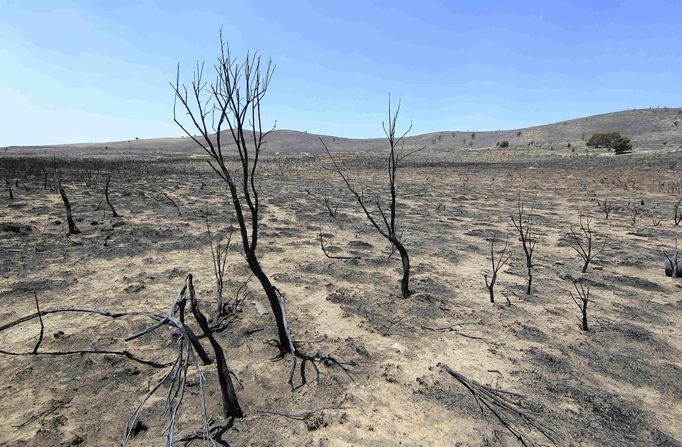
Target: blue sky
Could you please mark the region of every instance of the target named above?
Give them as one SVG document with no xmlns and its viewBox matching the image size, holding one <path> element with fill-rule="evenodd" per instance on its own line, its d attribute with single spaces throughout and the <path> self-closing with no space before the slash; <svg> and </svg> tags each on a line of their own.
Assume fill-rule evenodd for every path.
<svg viewBox="0 0 682 447">
<path fill-rule="evenodd" d="M 177 62 L 188 76 L 197 59 L 212 62 L 216 54 L 218 31 L 221 25 L 234 53 L 241 54 L 250 49 L 272 58 L 277 67 L 265 105 L 265 118 L 284 128 L 351 137 L 381 136 L 388 92 L 402 99 L 404 122 L 414 121 L 413 134 L 442 130 L 491 130 L 522 127 L 611 111 L 654 106 L 682 106 L 682 1 L 448 1 L 229 1 L 0 1 L 0 146 L 117 140 L 181 135 L 172 122 L 172 94 L 168 82 L 174 79 Z"/>
</svg>

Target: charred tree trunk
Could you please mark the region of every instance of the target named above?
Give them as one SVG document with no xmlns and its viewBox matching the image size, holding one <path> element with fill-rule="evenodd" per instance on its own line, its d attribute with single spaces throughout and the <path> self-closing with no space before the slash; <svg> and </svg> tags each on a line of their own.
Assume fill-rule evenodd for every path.
<svg viewBox="0 0 682 447">
<path fill-rule="evenodd" d="M 533 279 L 532 275 L 533 265 L 532 258 L 534 253 L 534 249 L 537 241 L 534 237 L 533 232 L 533 224 L 532 220 L 534 207 L 534 201 L 531 206 L 530 210 L 527 214 L 523 202 L 522 203 L 520 192 L 519 194 L 517 204 L 517 211 L 516 216 L 512 213 L 511 219 L 514 226 L 519 234 L 519 239 L 522 243 L 523 248 L 526 260 L 528 279 L 526 292 L 527 296 L 531 294 L 532 281 Z"/>
<path fill-rule="evenodd" d="M 278 291 L 261 267 L 256 254 L 259 220 L 259 195 L 255 178 L 260 154 L 266 138 L 274 128 L 267 130 L 263 129 L 261 110 L 261 102 L 267 91 L 274 68 L 270 61 L 263 67 L 259 56 L 248 55 L 243 63 L 234 62 L 220 34 L 220 54 L 215 68 L 218 75 L 215 83 L 208 84 L 203 81 L 203 65 L 197 66 L 191 86 L 181 85 L 178 74 L 173 88 L 175 96 L 174 111 L 174 121 L 188 136 L 210 156 L 209 164 L 214 171 L 228 186 L 236 216 L 247 262 L 252 272 L 258 279 L 267 297 L 276 320 L 281 352 L 295 354 L 295 346 L 286 324 L 286 312 L 281 303 Z M 221 128 L 229 131 L 224 132 L 236 145 L 239 158 L 237 169 L 233 169 L 224 157 Z M 175 108 L 178 102 L 184 108 L 192 124 L 199 132 L 199 137 L 188 130 L 178 118 Z M 207 122 L 207 117 L 211 115 L 206 107 L 214 109 L 215 119 L 213 123 Z"/>
<path fill-rule="evenodd" d="M 110 201 L 109 196 L 109 187 L 111 178 L 110 175 L 107 179 L 105 186 L 105 197 L 106 201 L 112 212 L 112 216 L 116 218 L 116 217 L 120 217 L 116 211 Z"/>
<path fill-rule="evenodd" d="M 187 278 L 192 313 L 207 339 L 208 339 L 214 351 L 216 358 L 216 368 L 217 368 L 223 403 L 223 416 L 227 418 L 233 417 L 238 418 L 243 418 L 243 412 L 239 404 L 231 377 L 231 371 L 227 364 L 223 349 L 215 338 L 206 318 L 199 308 L 195 293 L 191 274 Z"/>
<path fill-rule="evenodd" d="M 403 271 L 403 276 L 401 280 L 401 293 L 403 298 L 408 298 L 412 293 L 409 288 L 410 270 L 410 263 L 408 253 L 401 240 L 401 233 L 398 229 L 397 222 L 398 218 L 397 211 L 397 196 L 396 183 L 399 166 L 403 159 L 425 147 L 407 153 L 403 152 L 404 145 L 403 140 L 411 129 L 411 125 L 402 135 L 396 134 L 396 125 L 400 110 L 400 101 L 394 113 L 392 109 L 390 96 L 389 94 L 388 117 L 388 124 L 382 123 L 389 144 L 390 150 L 387 162 L 390 196 L 388 212 L 385 212 L 379 197 L 375 201 L 377 211 L 373 214 L 366 206 L 363 193 L 356 190 L 335 160 L 327 146 L 320 137 L 320 141 L 330 158 L 336 170 L 374 228 L 380 234 L 391 243 L 395 250 L 399 252 L 401 256 Z M 395 149 L 400 146 L 400 150 Z"/>
<path fill-rule="evenodd" d="M 401 280 L 401 292 L 403 298 L 407 298 L 413 293 L 409 290 L 410 268 L 410 262 L 408 253 L 403 244 L 396 239 L 391 241 L 394 245 L 398 251 L 401 257 L 402 263 L 403 272 L 403 276 Z"/>
<path fill-rule="evenodd" d="M 59 192 L 65 207 L 68 225 L 68 234 L 70 235 L 77 234 L 81 233 L 75 224 L 74 219 L 73 221 L 71 206 L 65 191 L 60 183 L 59 188 Z"/>
<path fill-rule="evenodd" d="M 585 331 L 589 331 L 587 319 L 587 311 L 588 301 L 584 301 L 584 305 L 582 308 L 582 330 Z"/>
<path fill-rule="evenodd" d="M 529 295 L 531 294 L 532 280 L 533 280 L 532 273 L 532 264 L 528 263 L 527 264 L 527 268 L 528 280 L 527 285 L 526 294 Z"/>
<path fill-rule="evenodd" d="M 285 314 L 278 297 L 277 290 L 261 267 L 259 262 L 255 255 L 247 256 L 247 260 L 250 270 L 259 281 L 265 293 L 276 321 L 280 349 L 285 352 L 293 354 L 292 350 L 293 342 L 287 326 Z"/>
<path fill-rule="evenodd" d="M 507 238 L 504 246 L 498 258 L 495 253 L 495 244 L 497 237 L 497 233 L 493 232 L 490 248 L 490 258 L 491 266 L 490 281 L 488 278 L 488 274 L 484 273 L 485 285 L 489 292 L 490 302 L 494 304 L 494 289 L 497 279 L 498 273 L 504 265 L 508 262 L 511 257 L 511 253 L 507 253 L 509 239 L 509 235 L 507 233 Z"/>
<path fill-rule="evenodd" d="M 328 211 L 329 217 L 335 218 L 337 214 L 338 206 L 338 204 L 335 206 L 333 210 L 332 209 L 328 198 L 324 198 L 324 202 L 326 207 Z"/>
<path fill-rule="evenodd" d="M 590 298 L 590 290 L 589 285 L 586 289 L 581 281 L 574 281 L 573 283 L 576 293 L 574 296 L 572 292 L 570 292 L 571 297 L 576 305 L 578 306 L 581 312 L 581 318 L 579 318 L 581 325 L 581 329 L 584 331 L 589 331 L 588 323 L 587 318 L 587 313 L 588 305 Z"/>
</svg>

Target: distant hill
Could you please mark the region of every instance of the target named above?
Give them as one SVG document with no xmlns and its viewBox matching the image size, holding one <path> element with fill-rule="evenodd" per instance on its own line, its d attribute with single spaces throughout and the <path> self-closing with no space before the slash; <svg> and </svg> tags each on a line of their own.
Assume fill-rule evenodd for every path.
<svg viewBox="0 0 682 447">
<path fill-rule="evenodd" d="M 425 146 L 430 150 L 441 152 L 489 148 L 504 140 L 510 143 L 509 149 L 521 148 L 566 149 L 569 142 L 574 149 L 585 147 L 585 143 L 594 132 L 616 131 L 632 140 L 635 150 L 682 149 L 682 108 L 657 108 L 625 111 L 603 114 L 521 129 L 490 131 L 444 131 L 407 137 L 405 143 L 407 149 Z M 300 153 L 319 154 L 325 152 L 319 141 L 320 136 L 332 151 L 362 152 L 378 152 L 386 149 L 385 139 L 354 139 L 320 135 L 291 130 L 276 130 L 267 137 L 266 148 L 268 154 L 291 154 Z M 87 152 L 118 154 L 132 153 L 197 152 L 201 149 L 189 138 L 134 139 L 126 141 L 45 146 L 13 146 L 8 148 L 8 152 L 82 153 Z M 225 140 L 229 140 L 229 135 L 225 134 Z"/>
</svg>

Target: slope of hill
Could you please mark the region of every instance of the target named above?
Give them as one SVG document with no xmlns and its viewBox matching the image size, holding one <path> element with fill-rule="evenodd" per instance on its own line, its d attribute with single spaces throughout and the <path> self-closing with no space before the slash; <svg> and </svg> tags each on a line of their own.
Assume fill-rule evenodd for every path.
<svg viewBox="0 0 682 447">
<path fill-rule="evenodd" d="M 490 131 L 444 131 L 406 137 L 406 149 L 424 146 L 436 152 L 495 147 L 497 143 L 506 140 L 510 142 L 510 148 L 567 148 L 569 143 L 573 149 L 585 148 L 585 143 L 594 132 L 618 131 L 632 140 L 636 150 L 678 149 L 682 147 L 682 108 L 658 108 L 616 112 L 521 129 Z M 321 154 L 324 150 L 319 140 L 321 136 L 331 151 L 366 152 L 382 151 L 387 147 L 383 138 L 365 139 L 355 139 L 321 135 L 291 130 L 276 130 L 267 137 L 266 147 L 269 154 L 291 154 L 300 153 Z M 6 149 L 12 152 L 63 152 L 132 153 L 195 152 L 200 150 L 191 139 L 186 138 L 162 138 L 100 143 L 92 143 L 46 146 L 14 146 Z"/>
</svg>

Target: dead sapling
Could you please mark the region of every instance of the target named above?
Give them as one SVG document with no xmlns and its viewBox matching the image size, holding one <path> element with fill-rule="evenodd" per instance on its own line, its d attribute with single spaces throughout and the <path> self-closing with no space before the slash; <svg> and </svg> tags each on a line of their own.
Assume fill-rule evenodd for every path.
<svg viewBox="0 0 682 447">
<path fill-rule="evenodd" d="M 41 168 L 44 176 L 43 185 L 44 190 L 48 190 L 47 189 L 49 185 L 50 190 L 54 190 L 53 189 L 51 182 L 49 182 L 48 173 L 44 166 Z"/>
<path fill-rule="evenodd" d="M 176 210 L 178 214 L 178 216 L 181 216 L 182 215 L 181 211 L 179 207 L 176 203 L 167 193 L 163 192 L 163 194 L 165 197 Z"/>
<path fill-rule="evenodd" d="M 356 257 L 350 256 L 338 256 L 329 254 L 325 245 L 324 239 L 323 236 L 322 232 L 320 229 L 319 236 L 319 237 L 321 249 L 327 258 L 332 259 L 336 259 L 347 260 L 356 259 Z"/>
<path fill-rule="evenodd" d="M 608 197 L 601 200 L 594 193 L 594 197 L 596 201 L 598 206 L 605 216 L 605 220 L 608 220 L 610 212 L 613 210 L 613 206 L 611 202 L 609 201 Z"/>
<path fill-rule="evenodd" d="M 677 200 L 678 201 L 674 204 L 673 211 L 673 222 L 675 226 L 678 226 L 682 220 L 682 198 L 681 198 Z"/>
<path fill-rule="evenodd" d="M 8 179 L 7 181 L 6 179 L 6 188 L 8 192 L 9 200 L 14 200 L 14 198 L 12 186 Z"/>
<path fill-rule="evenodd" d="M 666 258 L 666 261 L 664 267 L 666 277 L 678 278 L 682 278 L 682 268 L 680 267 L 678 249 L 678 241 L 679 240 L 675 239 L 675 245 L 674 252 L 672 257 L 667 254 L 669 253 L 663 252 L 663 253 Z"/>
<path fill-rule="evenodd" d="M 337 212 L 339 204 L 336 204 L 332 210 L 332 208 L 330 204 L 329 198 L 325 197 L 324 200 L 325 205 L 327 209 L 329 216 L 329 217 L 334 218 L 337 216 Z"/>
<path fill-rule="evenodd" d="M 404 159 L 425 147 L 405 153 L 404 148 L 404 139 L 411 129 L 412 125 L 401 135 L 396 134 L 396 127 L 400 109 L 400 101 L 395 111 L 392 110 L 390 97 L 389 95 L 388 114 L 388 124 L 382 122 L 383 129 L 388 141 L 390 150 L 387 161 L 388 180 L 390 192 L 389 206 L 386 212 L 378 197 L 374 200 L 378 216 L 370 212 L 365 202 L 364 191 L 358 192 L 351 183 L 349 178 L 342 170 L 321 137 L 320 141 L 327 152 L 336 170 L 376 231 L 390 242 L 393 247 L 400 253 L 402 262 L 403 274 L 401 281 L 401 292 L 403 298 L 408 298 L 412 293 L 409 287 L 410 273 L 410 261 L 408 252 L 401 239 L 397 223 L 398 218 L 396 181 L 399 168 Z"/>
<path fill-rule="evenodd" d="M 570 296 L 574 302 L 579 308 L 581 312 L 581 316 L 578 320 L 581 321 L 581 327 L 583 331 L 589 331 L 588 325 L 587 312 L 588 308 L 588 304 L 590 300 L 590 289 L 588 285 L 586 289 L 581 281 L 573 281 L 573 285 L 577 294 L 575 296 L 572 291 L 569 291 Z"/>
<path fill-rule="evenodd" d="M 507 235 L 503 249 L 497 253 L 495 251 L 495 245 L 497 234 L 495 230 L 492 237 L 490 247 L 490 256 L 491 268 L 490 272 L 484 272 L 483 275 L 485 280 L 485 284 L 488 291 L 491 303 L 494 303 L 494 289 L 500 269 L 509 261 L 512 255 L 508 250 L 509 235 Z"/>
<path fill-rule="evenodd" d="M 608 237 L 609 236 L 604 236 L 601 242 L 601 248 L 598 247 L 598 243 L 596 240 L 595 234 L 591 227 L 591 217 L 585 217 L 581 214 L 579 218 L 580 222 L 580 231 L 582 234 L 576 233 L 572 225 L 570 228 L 571 235 L 569 241 L 570 247 L 578 253 L 583 260 L 583 265 L 580 273 L 585 273 L 590 263 L 604 251 Z"/>
<path fill-rule="evenodd" d="M 231 226 L 226 243 L 222 243 L 218 239 L 214 244 L 214 239 L 207 218 L 206 224 L 211 251 L 215 282 L 215 289 L 216 309 L 211 321 L 211 325 L 220 325 L 221 321 L 229 316 L 234 315 L 234 310 L 224 299 L 224 276 L 228 250 L 229 250 L 233 233 Z"/>
<path fill-rule="evenodd" d="M 301 358 L 301 385 L 306 382 L 305 367 L 310 361 L 317 371 L 317 363 L 323 363 L 327 366 L 340 366 L 345 370 L 341 363 L 329 356 L 307 355 L 299 350 L 290 332 L 282 294 L 261 266 L 257 253 L 259 239 L 260 205 L 260 189 L 257 182 L 257 171 L 266 140 L 275 127 L 263 129 L 262 104 L 268 90 L 274 69 L 271 61 L 263 62 L 258 54 L 248 53 L 243 61 L 239 61 L 230 54 L 229 46 L 223 41 L 222 30 L 220 36 L 220 52 L 214 65 L 215 79 L 209 83 L 203 79 L 204 64 L 198 62 L 190 84 L 181 83 L 179 65 L 175 82 L 171 84 L 174 95 L 173 117 L 175 122 L 185 134 L 209 155 L 208 164 L 228 187 L 230 200 L 235 212 L 244 253 L 250 270 L 258 280 L 268 300 L 276 322 L 278 338 L 272 342 L 279 350 L 278 360 L 292 354 L 292 367 L 289 377 L 289 383 L 294 389 L 294 370 Z M 237 156 L 235 163 L 227 158 L 228 145 L 230 152 L 235 151 Z M 183 110 L 182 117 L 177 112 L 178 103 Z"/>
<path fill-rule="evenodd" d="M 67 195 L 60 181 L 58 181 L 58 189 L 64 205 L 66 212 L 68 227 L 68 235 L 80 234 L 81 232 L 77 227 L 73 219 L 71 206 Z"/>
<path fill-rule="evenodd" d="M 388 255 L 386 256 L 386 260 L 390 260 L 396 252 L 398 252 L 397 248 L 393 244 L 389 242 L 388 251 Z M 397 236 L 398 240 L 404 245 L 405 245 L 404 231 L 402 228 Z"/>
<path fill-rule="evenodd" d="M 115 218 L 119 217 L 119 215 L 116 211 L 110 200 L 109 195 L 109 187 L 111 179 L 111 176 L 108 176 L 105 185 L 105 199 L 112 212 L 112 216 Z M 99 205 L 98 208 L 99 210 Z"/>
<path fill-rule="evenodd" d="M 516 215 L 512 214 L 511 219 L 514 226 L 519 234 L 519 240 L 521 241 L 525 256 L 528 279 L 526 291 L 527 296 L 531 294 L 532 280 L 532 272 L 534 268 L 533 259 L 534 250 L 537 242 L 533 235 L 533 221 L 532 221 L 534 206 L 534 201 L 532 204 L 529 212 L 526 211 L 519 192 L 517 203 L 517 210 Z"/>
<path fill-rule="evenodd" d="M 653 208 L 649 211 L 652 221 L 652 225 L 655 227 L 660 226 L 662 221 L 658 216 L 655 208 Z"/>
</svg>

